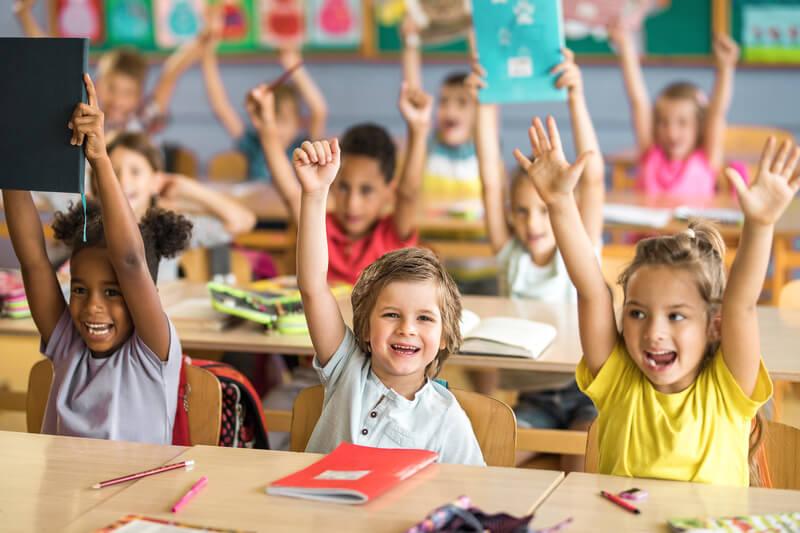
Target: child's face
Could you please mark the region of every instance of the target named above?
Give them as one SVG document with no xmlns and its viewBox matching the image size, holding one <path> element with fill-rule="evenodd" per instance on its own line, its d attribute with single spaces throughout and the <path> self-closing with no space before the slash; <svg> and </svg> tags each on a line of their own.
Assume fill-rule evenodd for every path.
<svg viewBox="0 0 800 533">
<path fill-rule="evenodd" d="M 512 225 L 516 238 L 524 245 L 536 264 L 543 265 L 551 260 L 556 250 L 556 242 L 548 214 L 548 208 L 530 181 L 526 178 L 517 178 L 512 189 L 511 209 Z"/>
<path fill-rule="evenodd" d="M 298 137 L 301 128 L 300 111 L 297 107 L 296 103 L 290 99 L 286 98 L 276 101 L 276 123 L 279 137 L 284 147 L 289 147 L 294 140 Z"/>
<path fill-rule="evenodd" d="M 364 236 L 378 219 L 389 201 L 390 188 L 380 170 L 380 165 L 377 159 L 361 155 L 347 154 L 342 157 L 341 168 L 331 188 L 332 194 L 335 200 L 335 209 L 334 214 L 339 224 L 348 236 L 355 239 Z"/>
<path fill-rule="evenodd" d="M 440 90 L 436 114 L 436 127 L 439 138 L 446 145 L 455 146 L 465 143 L 472 137 L 475 115 L 475 104 L 466 87 L 453 85 L 443 85 Z"/>
<path fill-rule="evenodd" d="M 708 342 L 718 337 L 718 321 L 709 321 L 708 306 L 702 297 L 693 274 L 684 269 L 649 265 L 640 267 L 631 276 L 627 283 L 626 298 L 623 310 L 622 330 L 626 346 L 633 360 L 658 391 L 666 393 L 672 393 L 684 390 L 695 380 L 700 371 L 705 350 Z"/>
<path fill-rule="evenodd" d="M 658 146 L 663 149 L 670 160 L 682 160 L 687 158 L 696 147 L 699 135 L 699 127 L 697 116 L 697 107 L 695 103 L 688 99 L 659 98 L 656 103 L 655 114 L 655 141 Z"/>
<path fill-rule="evenodd" d="M 142 88 L 136 79 L 128 75 L 118 72 L 110 72 L 99 78 L 96 83 L 96 88 L 98 99 L 108 124 L 125 124 L 139 107 L 142 96 Z"/>
<path fill-rule="evenodd" d="M 126 341 L 132 333 L 133 325 L 114 270 L 108 258 L 106 248 L 91 247 L 84 249 L 73 255 L 70 262 L 71 274 L 71 293 L 69 301 L 69 308 L 73 323 L 90 350 L 96 355 L 110 354 Z"/>
<path fill-rule="evenodd" d="M 141 218 L 150 206 L 152 196 L 158 193 L 155 173 L 147 158 L 140 153 L 118 145 L 109 155 L 115 173 L 136 217 Z"/>
<path fill-rule="evenodd" d="M 425 370 L 445 345 L 442 335 L 443 328 L 439 300 L 439 290 L 433 281 L 397 281 L 388 284 L 379 293 L 369 318 L 369 341 L 371 349 L 372 369 L 384 384 L 403 394 L 416 392 L 424 383 Z"/>
</svg>

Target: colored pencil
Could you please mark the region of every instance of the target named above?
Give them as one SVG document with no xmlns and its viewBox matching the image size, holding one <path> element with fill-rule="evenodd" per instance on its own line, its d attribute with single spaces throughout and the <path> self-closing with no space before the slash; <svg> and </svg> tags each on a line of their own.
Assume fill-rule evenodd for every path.
<svg viewBox="0 0 800 533">
<path fill-rule="evenodd" d="M 268 90 L 273 91 L 286 82 L 295 70 L 296 70 L 303 65 L 303 61 L 300 61 L 288 69 L 276 79 L 268 85 Z"/>
<path fill-rule="evenodd" d="M 640 514 L 640 510 L 624 500 L 613 494 L 606 491 L 601 490 L 600 493 L 601 496 L 622 508 L 634 514 Z"/>
<path fill-rule="evenodd" d="M 190 470 L 194 465 L 194 460 L 188 460 L 178 463 L 174 463 L 149 470 L 128 475 L 104 481 L 97 483 L 92 486 L 93 489 L 99 489 L 125 482 L 134 480 L 168 471 L 184 468 Z"/>
<path fill-rule="evenodd" d="M 177 513 L 191 501 L 208 483 L 208 480 L 207 476 L 202 476 L 189 490 L 188 492 L 175 503 L 171 509 L 172 513 Z"/>
</svg>

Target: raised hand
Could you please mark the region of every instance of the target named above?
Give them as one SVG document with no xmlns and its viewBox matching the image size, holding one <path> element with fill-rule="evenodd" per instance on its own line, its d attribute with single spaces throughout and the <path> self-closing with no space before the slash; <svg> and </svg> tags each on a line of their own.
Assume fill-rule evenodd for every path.
<svg viewBox="0 0 800 533">
<path fill-rule="evenodd" d="M 722 33 L 716 33 L 713 42 L 713 53 L 717 67 L 727 67 L 731 68 L 735 67 L 740 55 L 740 50 L 737 44 L 729 35 Z"/>
<path fill-rule="evenodd" d="M 566 88 L 570 93 L 583 91 L 583 83 L 580 69 L 574 60 L 574 54 L 569 48 L 562 48 L 562 52 L 564 56 L 564 61 L 555 67 L 550 71 L 551 75 L 560 73 L 555 83 L 556 88 L 561 89 Z"/>
<path fill-rule="evenodd" d="M 485 79 L 487 75 L 485 69 L 477 61 L 473 61 L 471 73 L 466 77 L 465 84 L 471 96 L 477 103 L 479 90 L 485 88 L 487 85 Z"/>
<path fill-rule="evenodd" d="M 35 4 L 35 0 L 16 0 L 13 4 L 12 8 L 15 14 L 21 13 L 22 12 L 31 10 Z"/>
<path fill-rule="evenodd" d="M 430 126 L 433 103 L 432 97 L 421 89 L 412 89 L 406 82 L 402 82 L 398 103 L 401 114 L 411 129 L 425 129 Z"/>
<path fill-rule="evenodd" d="M 261 84 L 248 93 L 245 106 L 248 114 L 254 127 L 260 132 L 277 127 L 275 112 L 275 104 L 274 93 L 270 90 L 266 84 Z"/>
<path fill-rule="evenodd" d="M 204 26 L 199 36 L 199 43 L 207 50 L 215 50 L 223 38 L 224 26 L 224 17 L 221 3 L 220 4 L 206 6 L 204 17 Z"/>
<path fill-rule="evenodd" d="M 326 140 L 313 142 L 309 141 L 303 142 L 300 148 L 296 148 L 293 153 L 292 159 L 295 171 L 304 193 L 309 194 L 327 191 L 337 174 L 340 166 L 340 152 L 338 139 L 334 138 L 330 142 Z"/>
<path fill-rule="evenodd" d="M 770 136 L 764 148 L 759 164 L 757 175 L 748 188 L 739 172 L 731 168 L 725 169 L 726 176 L 737 191 L 742 210 L 747 220 L 762 225 L 773 225 L 791 202 L 794 196 L 800 189 L 800 170 L 797 165 L 800 160 L 800 148 L 787 138 L 776 153 L 776 139 Z"/>
<path fill-rule="evenodd" d="M 570 197 L 579 179 L 587 160 L 593 152 L 586 152 L 580 155 L 573 165 L 569 164 L 564 155 L 560 137 L 554 118 L 550 116 L 547 119 L 548 132 L 545 132 L 544 126 L 538 117 L 534 119 L 533 124 L 529 129 L 529 136 L 533 153 L 533 161 L 529 160 L 519 149 L 515 149 L 514 156 L 533 183 L 545 203 L 549 205 Z"/>
<path fill-rule="evenodd" d="M 292 68 L 302 61 L 302 56 L 299 48 L 296 46 L 287 45 L 279 50 L 279 60 L 284 69 L 287 70 Z"/>
<path fill-rule="evenodd" d="M 629 21 L 623 17 L 618 17 L 608 26 L 607 30 L 609 42 L 616 47 L 620 47 L 624 45 L 632 43 L 632 38 L 631 34 L 632 30 L 631 25 L 632 27 L 631 21 Z"/>
<path fill-rule="evenodd" d="M 85 154 L 90 163 L 107 156 L 104 135 L 104 114 L 98 107 L 95 87 L 89 75 L 84 73 L 84 81 L 88 97 L 88 104 L 80 102 L 74 110 L 68 126 L 72 131 L 72 136 L 69 144 L 78 146 L 83 145 Z"/>
</svg>

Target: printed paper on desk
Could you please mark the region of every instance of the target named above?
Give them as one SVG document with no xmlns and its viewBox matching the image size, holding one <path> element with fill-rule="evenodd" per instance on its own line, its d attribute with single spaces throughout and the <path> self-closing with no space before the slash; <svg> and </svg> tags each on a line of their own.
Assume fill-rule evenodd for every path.
<svg viewBox="0 0 800 533">
<path fill-rule="evenodd" d="M 365 503 L 377 497 L 432 463 L 438 458 L 438 454 L 429 450 L 376 448 L 346 443 L 342 443 L 333 452 L 306 468 L 295 473 L 273 482 L 265 489 L 268 494 L 331 502 L 353 504 Z"/>
<path fill-rule="evenodd" d="M 563 26 L 560 0 L 473 0 L 473 17 L 479 60 L 487 74 L 487 86 L 479 92 L 480 101 L 486 103 L 526 102 L 533 101 L 564 101 L 567 93 L 554 87 L 556 77 L 549 71 L 563 60 L 561 49 L 564 45 Z"/>
<path fill-rule="evenodd" d="M 202 532 L 221 533 L 244 533 L 240 530 L 213 528 L 205 526 L 189 524 L 174 521 L 148 517 L 137 515 L 128 515 L 107 526 L 97 530 L 96 533 L 186 533 Z"/>
</svg>

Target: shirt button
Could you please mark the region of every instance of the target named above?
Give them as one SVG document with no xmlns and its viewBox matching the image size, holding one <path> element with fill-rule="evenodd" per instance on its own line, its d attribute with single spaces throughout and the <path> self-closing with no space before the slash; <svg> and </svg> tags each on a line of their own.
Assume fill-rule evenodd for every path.
<svg viewBox="0 0 800 533">
<path fill-rule="evenodd" d="M 372 418 L 376 418 L 377 417 L 377 413 L 376 411 L 372 411 L 370 414 L 371 419 Z"/>
<path fill-rule="evenodd" d="M 365 428 L 361 430 L 361 434 L 366 436 L 368 434 L 368 430 Z"/>
</svg>

